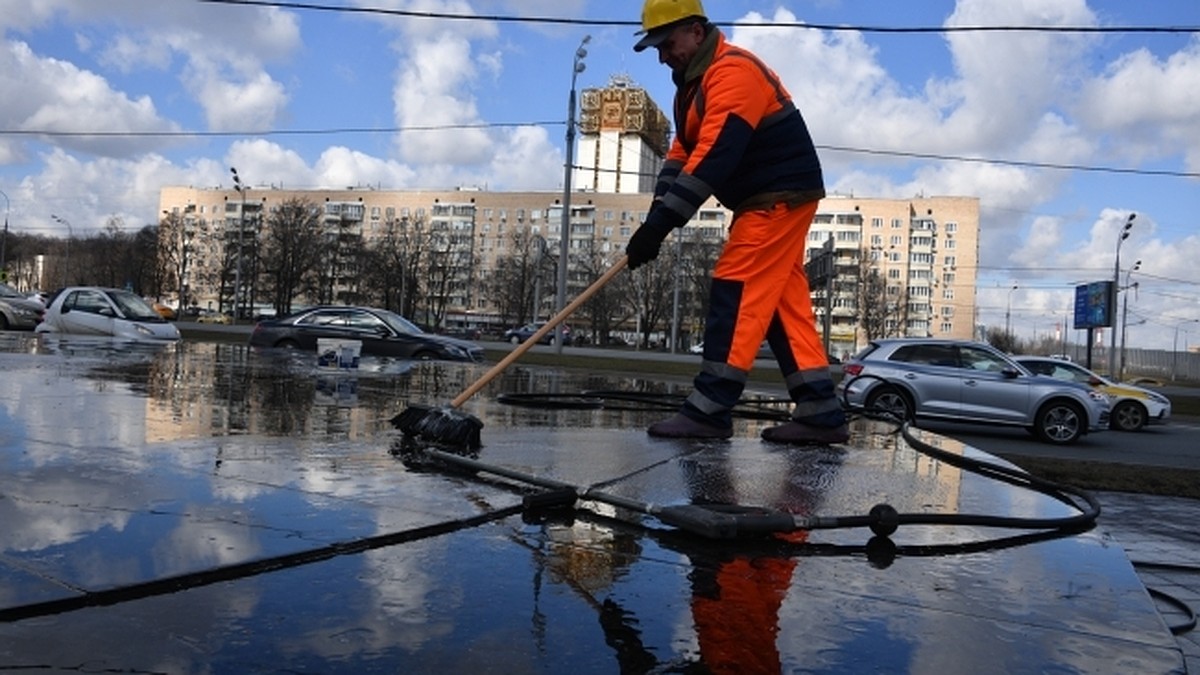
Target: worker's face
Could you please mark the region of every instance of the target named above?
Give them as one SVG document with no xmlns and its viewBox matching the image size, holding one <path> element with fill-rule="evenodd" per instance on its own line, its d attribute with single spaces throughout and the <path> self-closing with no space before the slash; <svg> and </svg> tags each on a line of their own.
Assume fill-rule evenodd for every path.
<svg viewBox="0 0 1200 675">
<path fill-rule="evenodd" d="M 667 65 L 674 71 L 683 71 L 698 52 L 705 36 L 702 24 L 696 21 L 692 21 L 675 27 L 667 38 L 656 46 L 660 62 Z"/>
</svg>

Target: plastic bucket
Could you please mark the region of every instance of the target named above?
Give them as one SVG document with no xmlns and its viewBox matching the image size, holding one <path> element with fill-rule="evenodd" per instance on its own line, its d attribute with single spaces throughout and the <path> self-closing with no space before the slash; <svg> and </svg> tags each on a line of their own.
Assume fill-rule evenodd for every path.
<svg viewBox="0 0 1200 675">
<path fill-rule="evenodd" d="M 347 340 L 327 338 L 319 338 L 317 349 L 318 358 L 317 365 L 322 368 L 347 369 L 357 369 L 359 366 L 362 342 L 357 340 Z"/>
</svg>

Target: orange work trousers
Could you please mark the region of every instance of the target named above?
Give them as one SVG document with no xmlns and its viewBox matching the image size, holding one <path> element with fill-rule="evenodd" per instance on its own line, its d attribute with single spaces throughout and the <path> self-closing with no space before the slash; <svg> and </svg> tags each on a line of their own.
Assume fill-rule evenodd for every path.
<svg viewBox="0 0 1200 675">
<path fill-rule="evenodd" d="M 730 426 L 730 411 L 740 398 L 762 341 L 766 338 L 783 374 L 790 396 L 795 404 L 793 419 L 815 426 L 832 427 L 846 422 L 836 398 L 823 343 L 817 330 L 804 265 L 807 236 L 819 202 L 813 201 L 793 207 L 781 202 L 772 207 L 738 212 L 731 226 L 729 238 L 715 265 L 704 334 L 704 353 L 701 371 L 694 380 L 694 390 L 684 403 L 683 414 L 713 425 Z"/>
</svg>

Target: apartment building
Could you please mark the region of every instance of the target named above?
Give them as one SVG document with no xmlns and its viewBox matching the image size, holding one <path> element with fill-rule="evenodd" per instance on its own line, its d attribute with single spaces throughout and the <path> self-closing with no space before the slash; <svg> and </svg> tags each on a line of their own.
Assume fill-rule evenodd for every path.
<svg viewBox="0 0 1200 675">
<path fill-rule="evenodd" d="M 478 291 L 480 282 L 509 254 L 517 232 L 540 241 L 543 250 L 555 256 L 562 246 L 563 192 L 500 192 L 471 188 L 440 190 L 388 190 L 370 187 L 294 191 L 269 185 L 245 184 L 239 187 L 164 187 L 160 194 L 160 210 L 165 216 L 161 235 L 184 243 L 178 267 L 182 298 L 207 309 L 261 305 L 253 262 L 271 215 L 287 202 L 301 200 L 314 205 L 331 253 L 326 259 L 327 301 L 352 296 L 358 277 L 350 251 L 379 237 L 398 224 L 421 223 L 427 236 L 462 255 L 446 259 L 447 319 L 487 326 L 500 322 L 493 299 Z M 831 353 L 853 352 L 871 336 L 898 335 L 970 338 L 974 332 L 975 285 L 978 255 L 979 200 L 972 197 L 926 197 L 882 199 L 832 195 L 822 201 L 809 236 L 809 258 L 831 251 L 835 276 L 812 290 L 819 323 L 827 326 Z M 567 235 L 569 259 L 585 253 L 616 259 L 647 211 L 657 172 L 667 147 L 667 119 L 644 92 L 618 76 L 606 88 L 584 91 Z M 680 245 L 724 241 L 733 214 L 723 205 L 710 199 L 687 226 L 674 234 Z M 588 278 L 568 271 L 568 295 L 573 297 L 587 286 Z M 866 304 L 883 303 L 878 322 L 865 326 Z M 863 294 L 865 281 L 878 282 L 878 293 Z"/>
</svg>

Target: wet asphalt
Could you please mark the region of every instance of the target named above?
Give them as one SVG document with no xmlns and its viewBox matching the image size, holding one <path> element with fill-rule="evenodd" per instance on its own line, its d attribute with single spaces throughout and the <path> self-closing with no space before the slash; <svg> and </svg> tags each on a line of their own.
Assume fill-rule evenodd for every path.
<svg viewBox="0 0 1200 675">
<path fill-rule="evenodd" d="M 241 344 L 185 341 L 159 348 L 2 333 L 0 345 L 0 668 L 21 672 L 692 672 L 1200 672 L 1197 640 L 1177 602 L 1200 607 L 1195 501 L 1106 493 L 1093 496 L 1103 509 L 1092 527 L 1076 526 L 1090 506 L 1079 496 L 1049 494 L 960 464 L 962 458 L 1005 464 L 957 441 L 919 432 L 907 440 L 882 421 L 857 420 L 845 446 L 801 449 L 763 444 L 757 432 L 786 410 L 769 391 L 751 391 L 731 441 L 677 442 L 649 439 L 644 426 L 671 411 L 688 384 L 651 376 L 611 375 L 518 364 L 463 407 L 483 421 L 483 448 L 471 458 L 510 476 L 467 470 L 397 432 L 389 420 L 412 406 L 448 401 L 486 370 L 486 364 L 416 363 L 365 358 L 354 371 L 319 368 L 314 355 L 250 350 Z M 900 513 L 943 523 L 903 525 L 878 535 L 859 521 L 885 502 Z M 787 534 L 720 539 L 711 524 L 806 524 Z M 578 503 L 529 508 L 549 491 L 511 475 L 572 487 Z"/>
</svg>

